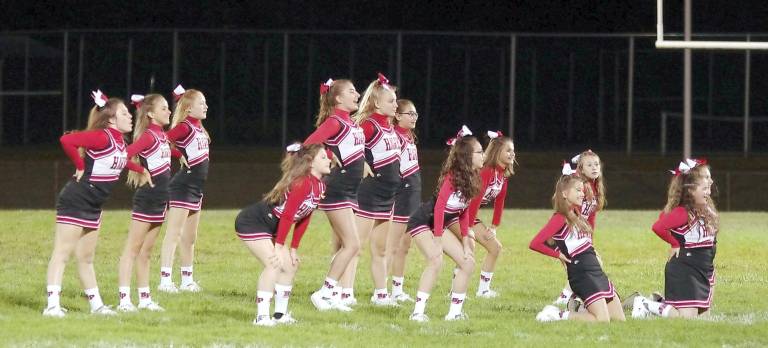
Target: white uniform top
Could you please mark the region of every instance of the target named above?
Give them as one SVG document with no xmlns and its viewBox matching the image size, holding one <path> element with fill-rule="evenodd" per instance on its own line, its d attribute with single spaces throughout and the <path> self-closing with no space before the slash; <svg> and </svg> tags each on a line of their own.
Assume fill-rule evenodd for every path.
<svg viewBox="0 0 768 348">
<path fill-rule="evenodd" d="M 683 239 L 685 248 L 699 248 L 712 247 L 714 244 L 716 234 L 712 227 L 707 227 L 704 219 L 700 218 L 679 227 L 671 229 L 671 232 L 681 236 Z"/>
<path fill-rule="evenodd" d="M 571 258 L 589 249 L 592 245 L 592 239 L 591 234 L 580 232 L 577 227 L 565 224 L 560 231 L 551 237 L 556 241 L 560 241 L 565 246 L 567 254 Z"/>
<path fill-rule="evenodd" d="M 198 164 L 208 159 L 209 157 L 209 139 L 203 129 L 194 125 L 188 120 L 182 121 L 191 129 L 190 133 L 184 138 L 175 142 L 176 146 L 182 149 L 188 163 L 190 167 Z"/>
<path fill-rule="evenodd" d="M 365 148 L 369 150 L 371 154 L 373 162 L 373 169 L 378 169 L 399 160 L 400 146 L 400 139 L 393 127 L 386 128 L 382 127 L 379 123 L 374 120 L 370 119 L 365 122 L 370 122 L 374 127 L 375 133 L 371 139 L 365 144 Z"/>
<path fill-rule="evenodd" d="M 86 154 L 89 158 L 86 164 L 91 166 L 88 180 L 92 182 L 110 182 L 118 180 L 121 172 L 127 163 L 127 155 L 125 143 L 118 143 L 109 130 L 105 129 L 107 135 L 109 140 L 109 144 L 106 148 L 99 150 L 87 149 Z M 88 171 L 86 167 L 86 173 Z"/>
<path fill-rule="evenodd" d="M 460 213 L 468 207 L 468 200 L 464 199 L 462 193 L 459 191 L 454 191 L 449 197 L 446 203 L 445 214 L 455 214 Z"/>
<path fill-rule="evenodd" d="M 597 208 L 598 203 L 596 198 L 590 199 L 585 198 L 582 203 L 581 207 L 580 208 L 580 215 L 586 219 L 587 219 L 594 213 Z"/>
<path fill-rule="evenodd" d="M 418 159 L 417 149 L 416 145 L 409 136 L 397 133 L 401 144 L 401 149 L 399 157 L 400 169 L 401 177 L 405 178 L 420 170 Z"/>
<path fill-rule="evenodd" d="M 497 170 L 493 169 L 494 171 L 494 175 L 487 187 L 483 195 L 482 199 L 481 204 L 487 204 L 495 199 L 500 193 L 503 187 L 506 178 L 503 173 L 501 173 Z"/>
<path fill-rule="evenodd" d="M 355 124 L 350 120 L 346 120 L 336 115 L 332 115 L 329 117 L 335 119 L 341 124 L 341 129 L 336 136 L 326 140 L 326 144 L 337 148 L 341 157 L 340 159 L 343 165 L 345 166 L 364 156 L 365 137 L 362 128 Z"/>
<path fill-rule="evenodd" d="M 171 152 L 167 137 L 164 132 L 157 132 L 151 129 L 146 130 L 154 139 L 154 143 L 149 147 L 140 152 L 139 155 L 144 158 L 147 164 L 147 168 L 152 176 L 162 174 L 170 170 Z"/>
<path fill-rule="evenodd" d="M 320 181 L 319 184 L 319 189 L 313 185 L 309 195 L 306 196 L 298 208 L 296 213 L 293 218 L 293 222 L 298 222 L 310 215 L 317 207 L 320 200 L 325 189 L 325 184 Z M 288 191 L 284 194 L 283 203 L 274 207 L 273 212 L 278 219 L 281 218 L 290 192 Z"/>
</svg>

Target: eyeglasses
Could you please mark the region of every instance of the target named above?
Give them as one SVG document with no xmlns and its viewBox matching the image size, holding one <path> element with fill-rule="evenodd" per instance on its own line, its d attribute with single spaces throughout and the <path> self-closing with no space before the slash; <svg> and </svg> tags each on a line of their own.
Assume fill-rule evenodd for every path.
<svg viewBox="0 0 768 348">
<path fill-rule="evenodd" d="M 408 115 L 412 117 L 417 118 L 419 117 L 419 114 L 416 112 L 409 112 L 405 113 L 399 113 L 397 114 L 404 115 Z"/>
</svg>

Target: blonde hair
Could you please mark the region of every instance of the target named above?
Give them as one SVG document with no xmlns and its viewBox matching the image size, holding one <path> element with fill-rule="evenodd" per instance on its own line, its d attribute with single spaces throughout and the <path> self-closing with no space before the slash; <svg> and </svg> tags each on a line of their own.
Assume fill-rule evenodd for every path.
<svg viewBox="0 0 768 348">
<path fill-rule="evenodd" d="M 595 157 L 598 161 L 601 169 L 601 173 L 599 177 L 595 179 L 595 184 L 597 192 L 593 192 L 591 184 L 587 185 L 588 187 L 585 191 L 586 197 L 590 199 L 597 199 L 597 211 L 602 211 L 607 204 L 605 181 L 603 173 L 602 175 L 603 167 L 603 163 L 597 154 L 590 150 L 586 150 L 579 155 L 579 158 L 576 164 L 579 175 L 585 178 L 586 177 L 583 171 L 584 167 L 585 158 L 591 156 Z"/>
<path fill-rule="evenodd" d="M 490 140 L 485 152 L 484 163 L 484 167 L 495 167 L 501 165 L 501 157 L 505 155 L 504 152 L 505 152 L 507 143 L 513 143 L 511 138 L 505 136 L 501 136 Z M 513 168 L 516 163 L 516 160 L 505 167 L 504 176 L 509 177 L 515 174 Z"/>
<path fill-rule="evenodd" d="M 707 207 L 702 210 L 695 207 L 690 191 L 700 184 L 700 181 L 705 180 L 703 172 L 711 167 L 707 165 L 698 165 L 690 170 L 687 174 L 674 175 L 670 181 L 667 196 L 667 201 L 664 208 L 664 212 L 668 213 L 678 206 L 684 206 L 692 217 L 697 218 L 703 218 L 707 226 L 717 233 L 719 225 L 719 216 L 714 202 L 711 197 L 707 197 Z"/>
<path fill-rule="evenodd" d="M 319 109 L 315 126 L 318 127 L 329 117 L 333 114 L 335 108 L 337 104 L 336 98 L 343 92 L 344 88 L 347 84 L 352 85 L 352 81 L 345 79 L 334 80 L 329 89 L 325 94 L 321 94 L 319 98 Z"/>
<path fill-rule="evenodd" d="M 450 175 L 454 189 L 461 192 L 463 199 L 470 200 L 480 193 L 481 187 L 481 181 L 478 170 L 473 169 L 472 163 L 473 157 L 473 144 L 480 144 L 474 136 L 465 136 L 457 139 L 453 146 L 451 146 L 448 156 L 443 165 L 435 192 L 438 193 L 446 177 Z"/>
<path fill-rule="evenodd" d="M 378 79 L 371 82 L 368 86 L 360 100 L 358 109 L 353 118 L 356 124 L 359 125 L 370 117 L 370 115 L 374 113 L 376 108 L 376 104 L 381 103 L 384 97 L 383 94 L 390 91 L 396 94 L 396 87 L 388 84 L 386 88 L 384 86 Z"/>
<path fill-rule="evenodd" d="M 119 98 L 109 98 L 105 105 L 101 107 L 94 105 L 89 113 L 86 129 L 82 131 L 87 131 L 105 129 L 109 128 L 111 119 L 116 116 L 118 107 L 120 104 L 124 105 L 124 101 Z M 77 149 L 81 158 L 84 158 L 85 154 L 85 149 L 81 147 Z"/>
<path fill-rule="evenodd" d="M 191 103 L 199 97 L 203 97 L 203 93 L 201 91 L 194 89 L 187 89 L 185 92 L 176 103 L 172 116 L 171 128 L 173 128 L 187 119 L 188 115 L 187 110 L 191 108 Z M 212 139 L 207 131 L 201 121 L 200 125 L 203 131 L 207 136 L 210 144 Z"/>
<path fill-rule="evenodd" d="M 263 200 L 268 203 L 273 204 L 280 204 L 284 198 L 285 193 L 289 190 L 291 186 L 297 179 L 310 174 L 311 165 L 318 152 L 324 150 L 323 144 L 313 144 L 311 145 L 303 145 L 298 152 L 287 152 L 281 163 L 282 176 L 272 189 L 264 195 Z"/>
<path fill-rule="evenodd" d="M 142 100 L 141 105 L 135 112 L 135 123 L 132 136 L 133 142 L 137 141 L 149 127 L 151 123 L 151 119 L 148 114 L 151 110 L 152 111 L 159 101 L 165 98 L 159 94 L 149 94 Z M 141 174 L 129 171 L 126 182 L 129 187 L 136 188 L 144 184 L 143 178 Z M 140 164 L 139 156 L 136 155 L 129 159 L 135 163 Z"/>
<path fill-rule="evenodd" d="M 573 175 L 562 175 L 557 181 L 552 199 L 553 208 L 557 214 L 558 213 L 565 217 L 567 225 L 571 227 L 576 227 L 580 233 L 592 234 L 592 230 L 588 222 L 584 218 L 565 198 L 562 193 L 572 188 L 576 183 L 580 182 L 585 183 L 583 178 Z"/>
<path fill-rule="evenodd" d="M 398 105 L 396 111 L 398 114 L 410 106 L 415 110 L 415 105 L 411 100 L 407 99 L 398 99 L 397 102 Z M 414 129 L 409 129 L 408 131 L 413 143 L 417 143 L 417 137 Z M 393 120 L 393 125 L 399 126 L 399 122 L 395 116 Z"/>
</svg>

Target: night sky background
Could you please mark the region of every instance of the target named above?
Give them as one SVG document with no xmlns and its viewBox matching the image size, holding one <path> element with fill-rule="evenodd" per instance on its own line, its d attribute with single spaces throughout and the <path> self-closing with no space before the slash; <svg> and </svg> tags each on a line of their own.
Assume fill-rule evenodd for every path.
<svg viewBox="0 0 768 348">
<path fill-rule="evenodd" d="M 89 89 L 102 88 L 107 94 L 123 97 L 152 90 L 168 95 L 171 88 L 171 29 L 366 31 L 428 31 L 506 33 L 651 33 L 655 32 L 656 1 L 287 1 L 195 1 L 179 2 L 135 1 L 2 1 L 0 14 L 3 36 L 22 37 L 31 31 L 31 38 L 60 52 L 63 30 L 74 30 L 69 39 L 67 129 L 82 127 L 90 102 L 87 97 Z M 437 147 L 464 122 L 476 129 L 508 129 L 508 79 L 509 38 L 404 35 L 402 81 L 396 81 L 393 60 L 394 35 L 293 35 L 290 42 L 288 114 L 290 139 L 301 139 L 312 130 L 317 101 L 316 85 L 328 77 L 351 77 L 361 92 L 379 70 L 386 73 L 401 89 L 401 96 L 414 99 L 422 117 L 418 128 L 425 146 Z M 515 140 L 529 150 L 560 150 L 590 146 L 619 150 L 624 147 L 626 123 L 627 38 L 593 39 L 518 38 Z M 210 106 L 208 127 L 219 145 L 275 145 L 282 107 L 282 36 L 183 32 L 179 36 L 181 55 L 178 82 L 205 91 Z M 634 123 L 634 145 L 638 151 L 659 151 L 659 111 L 682 111 L 682 51 L 655 51 L 652 38 L 638 38 L 636 43 Z M 694 113 L 738 117 L 743 111 L 744 52 L 694 53 Z M 61 131 L 61 97 L 3 97 L 2 145 L 54 144 Z M 693 33 L 767 33 L 768 3 L 760 1 L 693 1 Z M 697 149 L 739 151 L 742 145 L 741 125 L 737 122 L 695 123 Z M 32 58 L 30 90 L 61 89 L 61 57 Z M 768 58 L 761 52 L 752 53 L 751 115 L 768 115 L 768 84 L 758 77 L 768 73 Z M 22 90 L 23 60 L 4 45 L 3 89 Z M 682 1 L 665 1 L 665 33 L 680 32 L 683 24 Z M 132 39 L 134 47 L 130 80 L 126 80 L 126 43 Z M 83 84 L 78 83 L 78 42 L 84 41 Z M 753 124 L 753 140 L 768 136 L 768 122 Z M 679 148 L 679 122 L 670 124 L 671 149 Z M 102 29 L 164 29 L 140 33 L 98 33 Z M 220 83 L 221 46 L 226 45 L 225 84 Z M 433 55 L 431 75 L 427 75 L 427 48 Z M 768 148 L 754 140 L 752 150 L 764 153 Z M 22 115 L 24 102 L 30 107 L 26 117 Z M 566 128 L 565 115 L 575 124 Z M 576 76 L 569 87 L 569 72 Z M 427 92 L 425 78 L 433 84 Z M 768 42 L 768 36 L 752 38 Z M 42 128 L 38 124 L 50 124 L 56 127 Z"/>
</svg>

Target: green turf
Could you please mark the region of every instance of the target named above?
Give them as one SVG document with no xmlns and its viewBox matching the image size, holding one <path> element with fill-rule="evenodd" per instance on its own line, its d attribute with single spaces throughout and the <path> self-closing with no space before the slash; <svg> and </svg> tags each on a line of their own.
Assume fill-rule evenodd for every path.
<svg viewBox="0 0 768 348">
<path fill-rule="evenodd" d="M 448 261 L 426 311 L 433 321 L 423 324 L 408 322 L 411 304 L 398 309 L 374 308 L 366 303 L 372 289 L 367 257 L 363 257 L 356 288 L 359 304 L 352 313 L 321 313 L 314 310 L 308 296 L 319 286 L 328 266 L 330 245 L 328 222 L 322 213 L 315 216 L 300 248 L 303 263 L 296 280 L 290 308 L 300 323 L 292 327 L 253 328 L 255 283 L 261 267 L 232 232 L 236 210 L 204 211 L 197 248 L 196 277 L 205 290 L 202 294 L 165 295 L 153 290 L 153 297 L 168 310 L 164 313 L 140 313 L 104 318 L 87 315 L 87 302 L 81 294 L 74 263 L 68 265 L 63 286 L 62 305 L 70 310 L 66 320 L 43 318 L 41 312 L 45 305 L 45 273 L 52 245 L 54 211 L 1 211 L 0 245 L 0 345 L 5 346 L 453 346 L 639 346 L 768 346 L 768 252 L 765 247 L 768 213 L 723 213 L 716 262 L 718 273 L 712 318 L 705 320 L 631 320 L 603 325 L 569 322 L 539 324 L 534 315 L 558 293 L 564 282 L 563 270 L 558 261 L 535 253 L 526 248 L 531 238 L 546 221 L 551 212 L 543 210 L 508 210 L 498 234 L 506 247 L 492 284 L 503 296 L 492 300 L 476 300 L 477 275 L 473 276 L 465 309 L 471 319 L 465 322 L 444 322 L 451 268 Z M 605 270 L 621 295 L 636 290 L 646 292 L 663 289 L 663 267 L 667 246 L 648 229 L 658 213 L 649 211 L 608 211 L 599 215 L 595 242 L 605 263 Z M 117 304 L 117 263 L 127 230 L 129 214 L 125 211 L 109 211 L 104 214 L 102 234 L 97 253 L 96 268 L 102 295 L 107 304 Z M 421 255 L 414 248 L 409 257 L 405 287 L 412 295 L 423 263 Z M 156 287 L 158 263 L 158 244 L 152 266 L 152 284 Z M 178 280 L 178 266 L 173 277 Z M 478 260 L 485 254 L 479 250 Z"/>
</svg>

